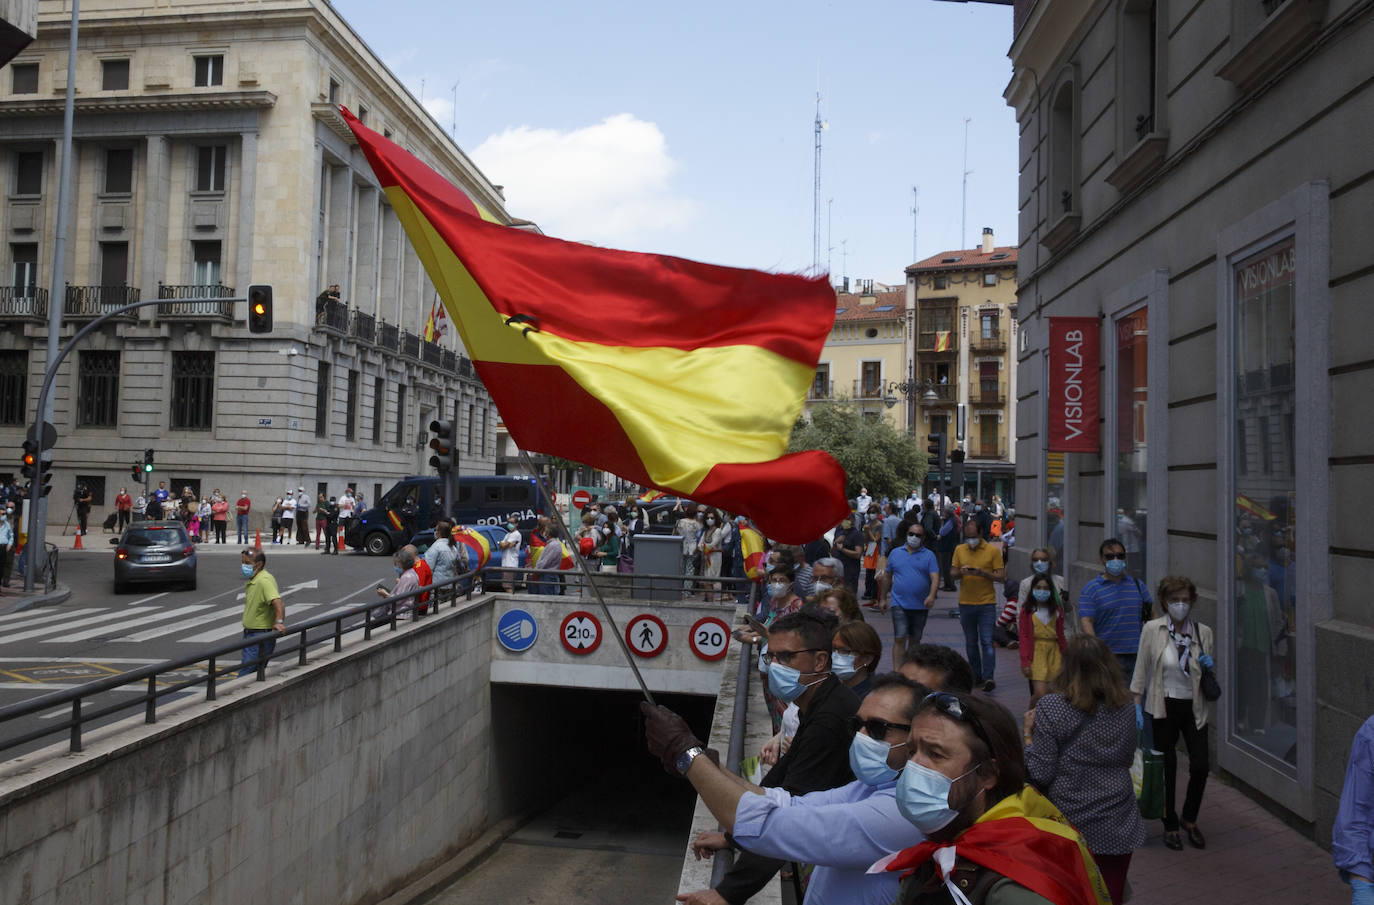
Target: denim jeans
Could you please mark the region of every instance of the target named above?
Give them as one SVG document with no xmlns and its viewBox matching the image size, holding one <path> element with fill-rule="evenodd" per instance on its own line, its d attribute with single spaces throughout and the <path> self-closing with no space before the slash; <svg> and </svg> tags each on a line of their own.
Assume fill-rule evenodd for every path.
<svg viewBox="0 0 1374 905">
<path fill-rule="evenodd" d="M 262 630 L 244 628 L 242 634 L 245 639 L 261 636 L 262 640 L 257 643 L 246 646 L 241 650 L 241 666 L 237 675 L 244 676 L 255 673 L 258 668 L 257 660 L 261 657 L 265 660 L 274 652 L 277 634 L 273 629 Z"/>
<path fill-rule="evenodd" d="M 929 609 L 906 609 L 894 603 L 891 608 L 891 612 L 894 629 L 894 638 L 899 639 L 909 639 L 911 646 L 919 645 L 922 641 L 923 634 L 929 615 Z"/>
<path fill-rule="evenodd" d="M 249 542 L 248 533 L 248 515 L 245 513 L 236 516 L 238 538 L 237 543 L 246 544 Z"/>
<path fill-rule="evenodd" d="M 959 618 L 965 637 L 967 658 L 978 682 L 982 682 L 995 678 L 995 650 L 993 634 L 998 608 L 995 604 L 972 605 L 966 603 L 959 606 Z"/>
</svg>

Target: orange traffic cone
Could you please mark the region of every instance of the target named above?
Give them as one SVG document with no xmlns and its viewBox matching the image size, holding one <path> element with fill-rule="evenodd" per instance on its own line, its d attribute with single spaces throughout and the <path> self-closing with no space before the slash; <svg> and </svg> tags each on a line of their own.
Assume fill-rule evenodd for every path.
<svg viewBox="0 0 1374 905">
<path fill-rule="evenodd" d="M 254 548 L 257 552 L 262 550 L 260 535 L 260 529 L 255 529 L 255 535 Z"/>
<path fill-rule="evenodd" d="M 338 529 L 338 534 L 336 540 L 336 551 L 345 547 L 345 532 L 344 528 L 341 524 Z"/>
<path fill-rule="evenodd" d="M 75 537 L 74 550 L 79 550 L 83 549 L 82 538 L 82 533 L 80 529 L 77 529 Z"/>
</svg>

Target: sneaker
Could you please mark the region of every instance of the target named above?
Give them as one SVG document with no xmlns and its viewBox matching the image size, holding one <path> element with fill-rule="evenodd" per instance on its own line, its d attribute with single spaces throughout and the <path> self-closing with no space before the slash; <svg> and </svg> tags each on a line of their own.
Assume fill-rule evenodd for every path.
<svg viewBox="0 0 1374 905">
<path fill-rule="evenodd" d="M 982 687 L 984 692 L 992 692 L 996 686 L 995 680 L 989 678 L 984 682 Z"/>
</svg>

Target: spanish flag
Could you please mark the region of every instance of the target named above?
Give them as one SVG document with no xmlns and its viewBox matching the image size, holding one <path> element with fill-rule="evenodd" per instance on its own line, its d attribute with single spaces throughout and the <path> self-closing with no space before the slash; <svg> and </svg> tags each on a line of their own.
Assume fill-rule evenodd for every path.
<svg viewBox="0 0 1374 905">
<path fill-rule="evenodd" d="M 741 520 L 738 525 L 740 543 L 747 577 L 752 580 L 758 580 L 764 573 L 764 545 L 763 538 L 758 531 L 748 525 Z"/>
<path fill-rule="evenodd" d="M 665 495 L 662 491 L 654 490 L 646 492 L 637 499 L 637 502 L 642 504 L 651 502 Z"/>
<path fill-rule="evenodd" d="M 950 346 L 950 341 L 951 331 L 936 331 L 935 352 L 944 352 L 949 350 Z"/>
<path fill-rule="evenodd" d="M 469 567 L 473 572 L 485 567 L 491 557 L 491 546 L 489 541 L 481 532 L 465 527 L 453 529 L 452 536 L 454 541 L 470 550 L 472 554 L 469 558 Z"/>
<path fill-rule="evenodd" d="M 823 534 L 846 514 L 844 469 L 821 450 L 786 454 L 787 443 L 834 320 L 834 293 L 826 280 L 721 267 L 664 256 L 597 248 L 507 227 L 403 149 L 369 129 L 341 109 L 433 283 L 515 443 L 523 448 L 592 465 L 640 484 L 751 517 L 771 537 L 798 544 Z"/>
<path fill-rule="evenodd" d="M 986 812 L 977 822 L 949 843 L 925 842 L 877 862 L 869 872 L 901 870 L 903 878 L 934 857 L 937 867 L 950 859 L 936 856 L 938 850 L 953 848 L 957 858 L 978 864 L 1059 905 L 1110 905 L 1111 898 L 1085 841 L 1051 802 L 1032 787 L 1026 785 L 1021 794 L 1006 797 Z"/>
<path fill-rule="evenodd" d="M 1249 497 L 1243 494 L 1238 494 L 1236 502 L 1237 507 L 1244 511 L 1256 516 L 1265 521 L 1274 521 L 1277 517 L 1275 514 Z"/>
</svg>

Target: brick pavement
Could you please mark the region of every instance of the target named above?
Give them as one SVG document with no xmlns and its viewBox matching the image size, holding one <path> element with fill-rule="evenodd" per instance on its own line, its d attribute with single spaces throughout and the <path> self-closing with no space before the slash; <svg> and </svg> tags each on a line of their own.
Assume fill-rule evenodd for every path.
<svg viewBox="0 0 1374 905">
<path fill-rule="evenodd" d="M 1214 774 L 1208 784 L 1198 822 L 1207 837 L 1208 849 L 1199 851 L 1186 844 L 1182 852 L 1171 851 L 1162 844 L 1163 829 L 1160 821 L 1147 821 L 1147 842 L 1135 852 L 1130 873 L 1131 901 L 1151 905 L 1228 905 L 1299 902 L 1348 903 L 1351 890 L 1338 879 L 1329 853 Z M 996 688 L 992 694 L 1019 718 L 1029 706 L 1029 689 L 1020 672 L 1017 651 L 997 650 Z M 963 635 L 958 620 L 950 617 L 956 594 L 940 592 L 923 637 L 926 642 L 948 645 L 963 654 Z M 877 629 L 884 642 L 884 668 L 891 663 L 892 625 L 890 616 L 865 608 L 865 618 Z M 1187 773 L 1187 758 L 1179 753 L 1180 802 Z"/>
</svg>

